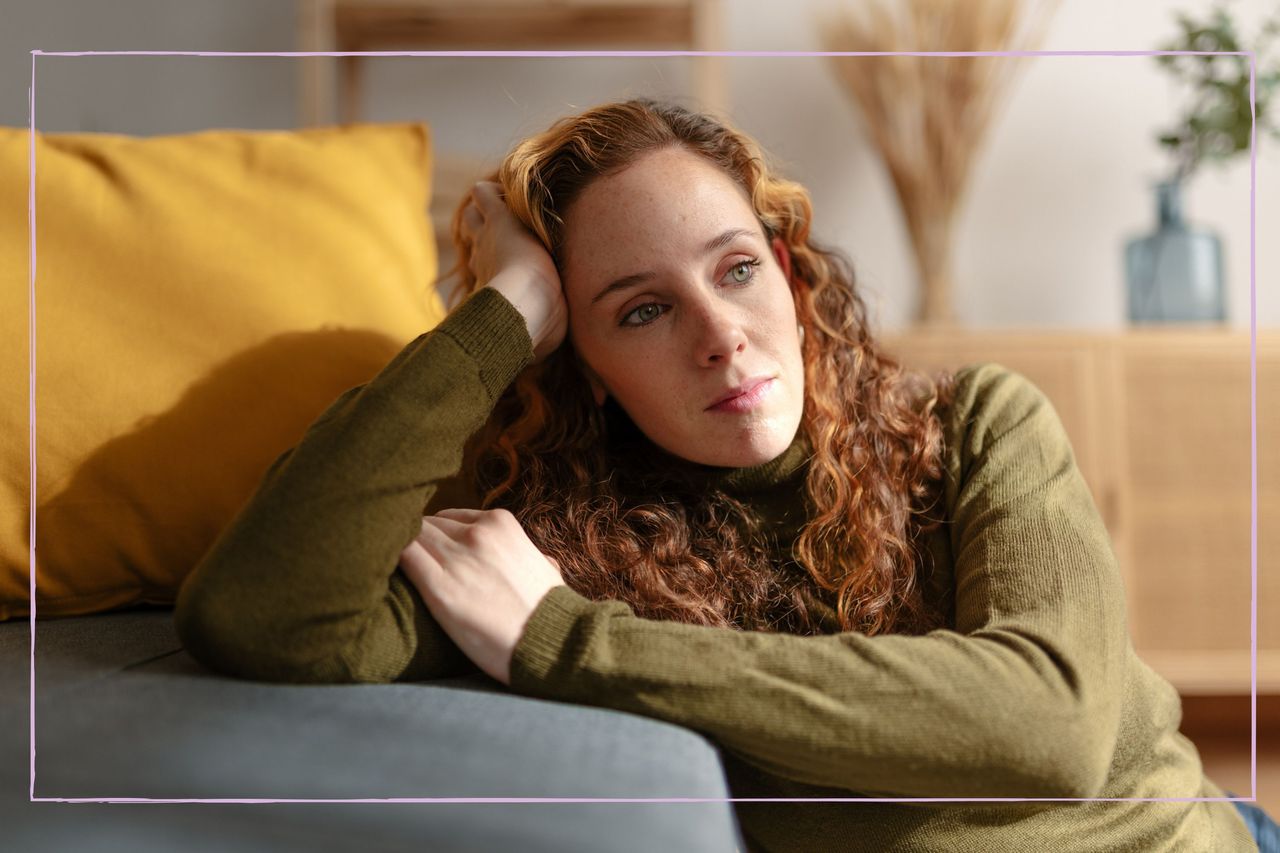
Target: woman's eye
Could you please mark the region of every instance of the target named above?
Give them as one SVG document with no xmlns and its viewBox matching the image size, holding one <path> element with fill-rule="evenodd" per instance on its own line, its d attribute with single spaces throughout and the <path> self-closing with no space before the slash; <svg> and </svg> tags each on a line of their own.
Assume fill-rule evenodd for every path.
<svg viewBox="0 0 1280 853">
<path fill-rule="evenodd" d="M 658 303 L 650 303 L 643 304 L 624 315 L 619 323 L 622 327 L 638 327 L 650 324 L 665 312 L 660 310 L 663 306 Z M 731 267 L 726 275 L 733 284 L 746 284 L 753 280 L 756 274 L 756 268 L 760 266 L 761 262 L 757 257 L 736 263 Z M 629 322 L 634 317 L 639 322 Z"/>
<path fill-rule="evenodd" d="M 761 262 L 757 258 L 740 262 L 730 268 L 729 275 L 732 280 L 740 284 L 746 283 L 754 277 L 755 273 L 755 267 L 759 266 Z"/>
<path fill-rule="evenodd" d="M 645 303 L 627 314 L 620 325 L 627 326 L 641 326 L 649 324 L 659 316 L 661 312 L 656 311 L 660 306 L 656 303 Z M 626 321 L 632 317 L 640 318 L 640 322 L 632 323 Z M 647 309 L 655 309 L 651 312 Z"/>
</svg>

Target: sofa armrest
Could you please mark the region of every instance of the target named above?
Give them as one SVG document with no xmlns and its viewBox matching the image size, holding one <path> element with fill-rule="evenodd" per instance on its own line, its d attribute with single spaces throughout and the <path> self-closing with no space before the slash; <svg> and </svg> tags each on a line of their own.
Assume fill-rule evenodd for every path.
<svg viewBox="0 0 1280 853">
<path fill-rule="evenodd" d="M 691 798 L 727 799 L 729 795 L 717 749 L 694 732 L 649 718 L 517 696 L 481 674 L 431 683 L 379 685 L 276 685 L 234 680 L 211 673 L 185 654 L 173 635 L 168 611 L 138 611 L 37 623 L 36 694 L 37 797 L 131 797 L 160 799 Z M 178 832 L 228 839 L 228 850 L 265 846 L 314 850 L 386 849 L 411 843 L 417 848 L 461 850 L 733 850 L 741 844 L 730 803 L 372 804 L 135 807 L 95 806 L 45 808 L 4 796 L 6 835 L 46 839 L 53 827 L 79 850 L 129 841 L 130 850 L 166 850 Z M 6 684 L 26 672 L 27 644 L 8 635 L 27 632 L 26 622 L 0 625 L 0 652 Z M 6 731 L 25 734 L 26 690 L 5 690 Z M 25 768 L 25 744 L 10 736 L 2 752 Z M 6 783 L 17 796 L 15 772 Z"/>
</svg>

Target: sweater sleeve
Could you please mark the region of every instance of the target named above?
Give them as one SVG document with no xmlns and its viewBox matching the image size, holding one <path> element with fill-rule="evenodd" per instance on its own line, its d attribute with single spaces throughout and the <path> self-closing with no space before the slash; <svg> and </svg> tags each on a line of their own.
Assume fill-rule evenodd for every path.
<svg viewBox="0 0 1280 853">
<path fill-rule="evenodd" d="M 486 287 L 473 294 L 434 329 L 411 342 L 368 383 L 342 394 L 309 428 L 298 444 L 274 463 L 249 501 L 185 580 L 176 602 L 175 619 L 179 637 L 191 655 L 211 668 L 239 677 L 286 682 L 392 681 L 438 677 L 476 669 L 438 625 L 397 565 L 400 551 L 417 535 L 427 502 L 461 472 L 466 441 L 486 422 L 498 397 L 534 355 L 524 318 L 499 292 Z"/>
<path fill-rule="evenodd" d="M 995 364 L 963 370 L 949 423 L 946 498 L 954 563 L 956 627 L 921 636 L 842 634 L 811 636 L 756 632 L 642 619 L 618 601 L 593 602 L 564 587 L 555 588 L 538 604 L 515 650 L 511 668 L 513 688 L 532 695 L 597 705 L 656 717 L 703 732 L 732 754 L 768 772 L 798 782 L 891 797 L 1093 797 L 1104 784 L 1118 732 L 1122 674 L 1127 648 L 1122 582 L 1107 532 L 1077 467 L 1065 432 L 1048 399 L 1028 380 Z"/>
</svg>

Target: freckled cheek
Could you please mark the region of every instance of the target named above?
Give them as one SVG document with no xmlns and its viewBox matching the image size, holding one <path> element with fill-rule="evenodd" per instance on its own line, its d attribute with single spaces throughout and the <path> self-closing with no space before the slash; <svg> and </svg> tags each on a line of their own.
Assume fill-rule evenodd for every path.
<svg viewBox="0 0 1280 853">
<path fill-rule="evenodd" d="M 627 352 L 618 352 L 601 367 L 608 372 L 601 374 L 606 386 L 613 389 L 614 394 L 630 407 L 643 407 L 651 411 L 666 408 L 679 393 L 679 388 L 672 385 L 672 364 L 664 359 Z"/>
<path fill-rule="evenodd" d="M 769 298 L 772 316 L 776 316 L 791 324 L 795 323 L 795 300 L 790 290 L 784 282 L 780 282 L 777 287 L 770 289 Z"/>
</svg>

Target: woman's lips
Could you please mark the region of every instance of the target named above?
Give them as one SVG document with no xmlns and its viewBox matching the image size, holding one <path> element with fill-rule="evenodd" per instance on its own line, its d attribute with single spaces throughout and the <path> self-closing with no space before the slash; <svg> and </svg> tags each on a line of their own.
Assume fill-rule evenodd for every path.
<svg viewBox="0 0 1280 853">
<path fill-rule="evenodd" d="M 709 407 L 708 411 L 724 413 L 742 413 L 750 411 L 759 405 L 772 389 L 774 382 L 773 378 L 768 378 L 756 385 L 747 392 Z"/>
</svg>

